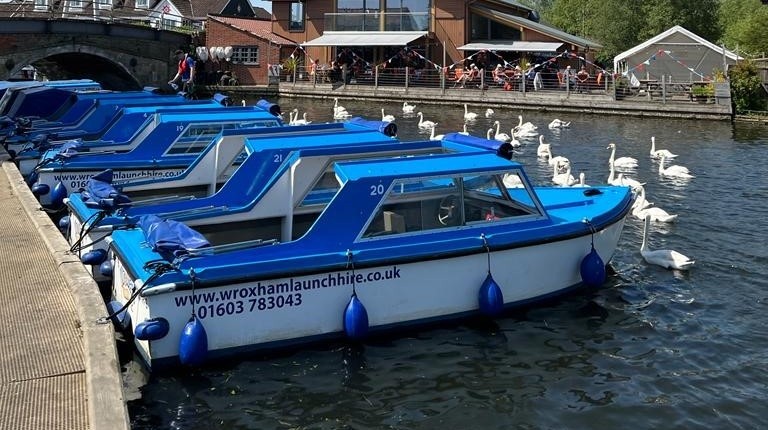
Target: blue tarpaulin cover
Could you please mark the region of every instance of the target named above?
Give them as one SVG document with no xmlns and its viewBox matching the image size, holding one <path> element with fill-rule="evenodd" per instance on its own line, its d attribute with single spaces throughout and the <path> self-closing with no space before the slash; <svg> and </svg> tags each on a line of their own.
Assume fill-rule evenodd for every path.
<svg viewBox="0 0 768 430">
<path fill-rule="evenodd" d="M 179 221 L 162 219 L 155 215 L 144 215 L 139 220 L 138 225 L 143 232 L 147 243 L 151 246 L 153 251 L 157 252 L 165 258 L 170 260 L 191 250 L 209 247 L 210 244 L 203 235 Z"/>
<path fill-rule="evenodd" d="M 511 159 L 513 154 L 513 148 L 508 142 L 504 142 L 471 136 L 460 134 L 462 133 L 449 133 L 444 136 L 444 141 L 449 141 L 470 146 L 485 148 L 493 151 L 502 158 Z"/>
<path fill-rule="evenodd" d="M 354 117 L 347 122 L 375 130 L 381 132 L 390 137 L 394 137 L 397 136 L 397 127 L 394 123 L 383 121 L 366 120 L 366 119 L 359 117 Z"/>
<path fill-rule="evenodd" d="M 119 207 L 125 207 L 131 203 L 130 198 L 118 190 L 112 185 L 113 172 L 110 168 L 91 177 L 88 181 L 85 188 L 82 192 L 82 200 L 87 206 L 107 210 L 113 210 Z"/>
<path fill-rule="evenodd" d="M 279 105 L 275 104 L 261 98 L 256 104 L 257 107 L 261 108 L 275 116 L 281 116 L 281 109 Z"/>
</svg>

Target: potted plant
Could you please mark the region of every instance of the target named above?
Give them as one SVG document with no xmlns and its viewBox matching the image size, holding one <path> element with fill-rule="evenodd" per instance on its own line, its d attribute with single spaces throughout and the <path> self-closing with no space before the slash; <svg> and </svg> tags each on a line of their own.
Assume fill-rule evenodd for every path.
<svg viewBox="0 0 768 430">
<path fill-rule="evenodd" d="M 295 73 L 298 68 L 299 63 L 297 57 L 291 56 L 282 62 L 282 68 L 287 74 L 286 81 L 293 81 Z"/>
<path fill-rule="evenodd" d="M 691 95 L 693 100 L 702 103 L 707 102 L 709 98 L 714 96 L 714 84 L 710 82 L 703 85 L 693 85 L 691 88 Z"/>
</svg>

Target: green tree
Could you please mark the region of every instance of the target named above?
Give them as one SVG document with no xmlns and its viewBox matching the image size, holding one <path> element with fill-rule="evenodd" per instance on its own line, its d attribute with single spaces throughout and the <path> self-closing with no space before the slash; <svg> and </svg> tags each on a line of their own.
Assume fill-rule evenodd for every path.
<svg viewBox="0 0 768 430">
<path fill-rule="evenodd" d="M 719 15 L 720 21 L 723 28 L 722 42 L 730 48 L 749 55 L 765 56 L 768 52 L 768 6 L 763 5 L 760 0 L 723 0 Z"/>
</svg>

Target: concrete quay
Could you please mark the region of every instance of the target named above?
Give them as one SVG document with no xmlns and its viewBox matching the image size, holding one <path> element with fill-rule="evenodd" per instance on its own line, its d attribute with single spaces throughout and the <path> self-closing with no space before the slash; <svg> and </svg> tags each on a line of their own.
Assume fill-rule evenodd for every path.
<svg viewBox="0 0 768 430">
<path fill-rule="evenodd" d="M 529 91 L 524 93 L 519 91 L 503 91 L 498 88 L 483 89 L 477 88 L 451 88 L 388 86 L 377 86 L 361 84 L 317 83 L 307 81 L 281 82 L 277 85 L 263 86 L 205 86 L 205 93 L 220 92 L 232 96 L 237 104 L 240 98 L 253 97 L 281 97 L 364 100 L 398 102 L 408 101 L 429 104 L 459 106 L 465 103 L 474 106 L 555 112 L 562 112 L 667 118 L 722 120 L 728 121 L 734 119 L 730 99 L 724 99 L 717 102 L 699 103 L 691 100 L 686 94 L 669 94 L 665 99 L 656 94 L 635 92 L 617 100 L 610 91 L 596 90 L 580 93 L 560 90 Z"/>
<path fill-rule="evenodd" d="M 99 324 L 97 319 L 108 314 L 97 286 L 77 257 L 69 252 L 69 246 L 49 217 L 41 208 L 6 152 L 0 148 L 0 161 L 2 168 L 0 175 L 0 347 L 4 353 L 0 355 L 0 429 L 100 429 L 121 430 L 130 428 L 113 328 L 111 324 Z"/>
</svg>

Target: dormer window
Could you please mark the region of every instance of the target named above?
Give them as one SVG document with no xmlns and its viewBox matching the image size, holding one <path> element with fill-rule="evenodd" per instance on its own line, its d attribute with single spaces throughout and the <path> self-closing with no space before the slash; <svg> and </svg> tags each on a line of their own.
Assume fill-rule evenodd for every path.
<svg viewBox="0 0 768 430">
<path fill-rule="evenodd" d="M 136 7 L 139 8 L 143 8 L 145 9 L 149 7 L 149 0 L 136 0 Z"/>
</svg>

